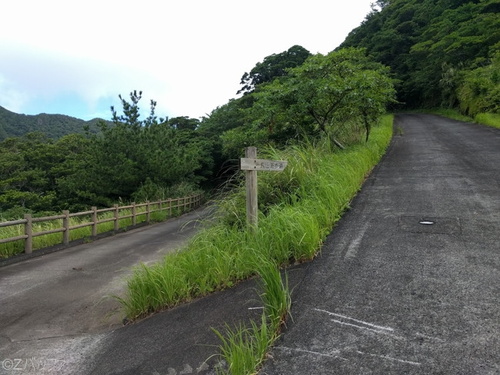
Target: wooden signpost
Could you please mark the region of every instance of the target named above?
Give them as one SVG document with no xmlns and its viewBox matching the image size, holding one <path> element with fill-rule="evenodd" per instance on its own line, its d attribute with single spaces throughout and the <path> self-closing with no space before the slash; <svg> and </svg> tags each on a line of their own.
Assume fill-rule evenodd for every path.
<svg viewBox="0 0 500 375">
<path fill-rule="evenodd" d="M 257 159 L 257 151 L 256 147 L 247 147 L 245 150 L 245 158 L 241 158 L 241 170 L 246 170 L 246 196 L 247 218 L 247 222 L 250 228 L 255 229 L 258 227 L 258 204 L 257 171 L 283 171 L 287 165 L 287 161 L 277 161 L 273 160 Z"/>
</svg>

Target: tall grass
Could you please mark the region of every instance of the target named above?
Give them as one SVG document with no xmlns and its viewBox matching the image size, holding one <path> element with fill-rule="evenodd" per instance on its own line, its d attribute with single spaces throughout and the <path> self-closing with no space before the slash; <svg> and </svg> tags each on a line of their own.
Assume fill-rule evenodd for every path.
<svg viewBox="0 0 500 375">
<path fill-rule="evenodd" d="M 245 207 L 243 187 L 217 203 L 219 209 L 218 222 L 198 233 L 185 248 L 166 256 L 163 261 L 152 265 L 137 267 L 129 281 L 126 295 L 120 300 L 128 317 L 134 319 L 159 310 L 233 285 L 239 281 L 254 276 L 259 277 L 262 292 L 261 297 L 264 307 L 261 322 L 233 327 L 226 326 L 224 332 L 213 330 L 221 340 L 220 350 L 227 367 L 218 369 L 219 373 L 230 374 L 253 374 L 265 357 L 268 348 L 277 338 L 289 312 L 291 301 L 286 275 L 282 278 L 280 268 L 298 262 L 306 261 L 315 257 L 322 243 L 349 204 L 373 166 L 380 160 L 392 136 L 392 116 L 385 116 L 378 127 L 374 128 L 369 142 L 355 145 L 339 152 L 326 141 L 319 144 L 305 144 L 284 150 L 268 149 L 261 153 L 262 157 L 288 161 L 288 166 L 283 173 L 259 173 L 259 226 L 257 231 L 247 230 L 245 223 Z"/>
<path fill-rule="evenodd" d="M 317 145 L 307 144 L 282 150 L 268 149 L 261 156 L 288 161 L 288 166 L 283 173 L 259 173 L 259 227 L 256 233 L 249 232 L 245 225 L 245 207 L 242 190 L 236 192 L 218 203 L 220 210 L 218 223 L 199 232 L 184 249 L 166 256 L 163 261 L 149 266 L 137 267 L 128 282 L 128 291 L 121 301 L 129 318 L 134 319 L 165 307 L 173 306 L 184 301 L 232 286 L 237 282 L 258 274 L 256 259 L 263 258 L 268 259 L 281 266 L 312 259 L 320 248 L 321 244 L 360 187 L 366 176 L 383 154 L 392 134 L 392 117 L 388 115 L 380 126 L 374 128 L 369 142 L 356 145 L 339 152 L 326 141 Z"/>
<path fill-rule="evenodd" d="M 281 328 L 284 324 L 291 305 L 291 298 L 286 273 L 283 279 L 277 265 L 265 258 L 259 258 L 257 266 L 260 284 L 263 291 L 261 297 L 264 308 L 260 323 L 251 320 L 249 327 L 241 324 L 233 328 L 226 324 L 224 333 L 214 329 L 213 330 L 220 340 L 220 355 L 227 366 L 217 368 L 218 374 L 243 375 L 254 373 L 264 360 L 268 349 L 279 336 Z"/>
<path fill-rule="evenodd" d="M 227 367 L 217 367 L 217 374 L 238 375 L 246 375 L 255 373 L 256 369 L 264 361 L 265 355 L 269 347 L 273 344 L 275 336 L 269 327 L 265 316 L 263 313 L 260 324 L 253 321 L 250 322 L 250 328 L 242 324 L 235 327 L 226 326 L 224 332 L 213 330 L 219 338 L 221 342 L 220 348 L 221 352 L 221 356 L 224 360 Z"/>
<path fill-rule="evenodd" d="M 476 115 L 474 119 L 475 122 L 478 123 L 497 128 L 500 128 L 500 114 L 494 113 L 481 113 L 477 115 Z"/>
</svg>

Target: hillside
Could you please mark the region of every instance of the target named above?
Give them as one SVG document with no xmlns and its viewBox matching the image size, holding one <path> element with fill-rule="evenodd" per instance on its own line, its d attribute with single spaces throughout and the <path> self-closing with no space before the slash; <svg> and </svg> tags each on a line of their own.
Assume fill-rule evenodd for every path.
<svg viewBox="0 0 500 375">
<path fill-rule="evenodd" d="M 500 8 L 499 0 L 472 1 L 454 0 L 380 0 L 375 3 L 379 7 L 369 14 L 361 25 L 350 33 L 340 48 L 355 46 L 366 48 L 369 54 L 378 61 L 390 67 L 398 82 L 398 100 L 410 108 L 429 107 L 458 107 L 466 114 L 474 115 L 480 112 L 498 112 L 500 108 Z"/>
<path fill-rule="evenodd" d="M 45 114 L 31 115 L 17 114 L 6 109 L 0 106 L 0 141 L 10 137 L 14 137 L 21 136 L 27 133 L 38 131 L 44 133 L 50 138 L 57 139 L 65 135 L 77 133 L 84 133 L 84 127 L 89 126 L 91 131 L 96 132 L 98 119 L 87 121 L 64 115 L 54 114 Z"/>
</svg>

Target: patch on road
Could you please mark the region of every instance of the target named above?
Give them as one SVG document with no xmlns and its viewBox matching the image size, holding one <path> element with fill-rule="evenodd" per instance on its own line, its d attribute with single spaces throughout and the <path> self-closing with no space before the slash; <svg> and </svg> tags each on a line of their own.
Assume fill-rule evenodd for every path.
<svg viewBox="0 0 500 375">
<path fill-rule="evenodd" d="M 400 216 L 398 222 L 399 228 L 404 231 L 415 233 L 449 234 L 455 235 L 457 234 L 461 234 L 461 224 L 459 218 L 439 217 L 413 216 Z"/>
</svg>

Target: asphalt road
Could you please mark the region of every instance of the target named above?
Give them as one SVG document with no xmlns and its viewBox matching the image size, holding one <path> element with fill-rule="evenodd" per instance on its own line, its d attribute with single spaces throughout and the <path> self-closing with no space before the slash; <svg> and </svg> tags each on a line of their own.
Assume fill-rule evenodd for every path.
<svg viewBox="0 0 500 375">
<path fill-rule="evenodd" d="M 302 268 L 303 279 L 294 292 L 292 312 L 293 319 L 273 350 L 261 373 L 270 375 L 285 374 L 500 374 L 500 130 L 445 119 L 428 115 L 398 115 L 394 125 L 402 135 L 396 135 L 386 156 L 369 178 L 347 213 L 328 239 L 319 258 Z"/>
<path fill-rule="evenodd" d="M 266 361 L 262 374 L 500 374 L 500 130 L 424 115 L 400 115 L 395 118 L 396 135 L 386 156 L 371 175 L 345 215 L 328 238 L 319 257 L 312 262 L 287 270 L 293 289 L 292 319 Z M 98 242 L 0 269 L 0 374 L 146 374 L 150 375 L 213 374 L 219 362 L 216 336 L 211 329 L 259 318 L 261 307 L 254 281 L 250 280 L 230 289 L 152 316 L 140 322 L 121 327 L 121 315 L 108 315 L 118 309 L 115 301 L 103 297 L 122 292 L 131 265 L 142 260 L 137 254 L 152 250 L 146 261 L 158 258 L 169 236 L 159 239 L 163 229 L 148 234 L 152 227 L 104 240 L 102 250 L 94 250 Z M 110 247 L 117 247 L 119 255 L 105 259 L 104 252 Z M 80 288 L 87 290 L 79 303 L 76 290 Z M 83 262 L 89 257 L 97 258 L 93 266 Z M 15 372 L 14 365 L 25 369 Z M 154 244 L 145 244 L 152 236 Z"/>
<path fill-rule="evenodd" d="M 166 222 L 144 227 L 103 239 L 0 268 L 0 374 L 49 373 L 63 373 L 72 374 L 86 361 L 86 354 L 110 332 L 122 326 L 123 314 L 117 301 L 110 296 L 123 294 L 126 286 L 126 280 L 134 265 L 160 260 L 163 255 L 180 247 L 196 231 L 199 220 L 206 216 L 206 209 L 200 209 Z"/>
</svg>

